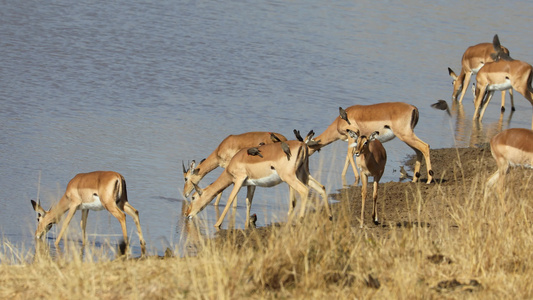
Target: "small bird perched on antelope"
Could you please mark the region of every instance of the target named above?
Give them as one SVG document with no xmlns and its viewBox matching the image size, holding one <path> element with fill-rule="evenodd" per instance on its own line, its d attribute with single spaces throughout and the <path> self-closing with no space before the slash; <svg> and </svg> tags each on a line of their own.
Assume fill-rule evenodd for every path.
<svg viewBox="0 0 533 300">
<path fill-rule="evenodd" d="M 281 138 L 280 140 L 274 133 L 270 132 L 270 136 L 272 140 L 274 143 L 279 142 L 281 142 Z"/>
<path fill-rule="evenodd" d="M 291 154 L 290 148 L 287 143 L 283 142 L 281 142 L 281 146 L 283 150 L 287 156 L 287 159 L 290 160 Z"/>
<path fill-rule="evenodd" d="M 350 121 L 348 119 L 347 112 L 341 107 L 339 107 L 339 112 L 341 119 L 345 120 L 348 124 L 349 125 L 351 125 Z"/>
<path fill-rule="evenodd" d="M 262 158 L 263 158 L 263 157 L 260 152 L 262 152 L 256 147 L 252 147 L 247 150 L 248 155 L 253 156 L 258 156 Z"/>
</svg>

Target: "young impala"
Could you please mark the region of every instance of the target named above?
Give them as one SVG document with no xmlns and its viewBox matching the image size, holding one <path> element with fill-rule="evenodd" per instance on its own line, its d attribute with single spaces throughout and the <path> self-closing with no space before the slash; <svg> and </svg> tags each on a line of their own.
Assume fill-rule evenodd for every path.
<svg viewBox="0 0 533 300">
<path fill-rule="evenodd" d="M 498 193 L 503 196 L 504 179 L 505 175 L 508 171 L 510 166 L 520 166 L 528 168 L 533 168 L 533 130 L 521 128 L 512 128 L 503 131 L 493 137 L 490 142 L 491 150 L 492 155 L 496 161 L 498 168 L 496 172 L 487 180 L 486 188 L 491 188 L 495 183 L 499 181 L 498 188 Z"/>
<path fill-rule="evenodd" d="M 531 85 L 533 77 L 533 67 L 529 64 L 519 60 L 515 60 L 509 57 L 503 57 L 499 61 L 486 64 L 478 73 L 476 77 L 475 99 L 474 103 L 475 107 L 475 113 L 472 119 L 481 121 L 494 92 L 497 90 L 502 90 L 513 89 L 517 91 L 521 94 L 533 105 L 533 89 Z M 533 128 L 533 118 L 532 120 L 532 130 Z"/>
<path fill-rule="evenodd" d="M 461 70 L 459 76 L 456 75 L 451 68 L 448 68 L 449 74 L 453 80 L 453 87 L 452 100 L 456 100 L 460 93 L 459 103 L 461 103 L 472 76 L 477 74 L 480 69 L 487 63 L 499 60 L 503 53 L 504 54 L 509 55 L 509 50 L 500 44 L 498 36 L 496 34 L 493 39 L 493 43 L 481 43 L 467 48 L 462 57 L 461 64 Z M 505 95 L 505 91 L 502 91 L 502 110 L 504 109 Z"/>
<path fill-rule="evenodd" d="M 204 160 L 197 166 L 193 160 L 188 169 L 182 164 L 185 183 L 183 190 L 183 195 L 187 198 L 193 190 L 195 184 L 197 185 L 202 178 L 210 172 L 218 167 L 226 168 L 226 167 L 233 156 L 241 149 L 259 146 L 263 144 L 268 144 L 280 141 L 286 141 L 287 139 L 282 135 L 278 133 L 264 132 L 250 132 L 237 135 L 230 135 L 224 139 L 214 151 Z M 222 193 L 219 193 L 214 204 L 218 206 Z"/>
<path fill-rule="evenodd" d="M 319 193 L 323 198 L 328 216 L 332 218 L 324 186 L 309 175 L 309 150 L 306 142 L 310 141 L 309 135 L 304 142 L 292 140 L 285 142 L 291 154 L 289 158 L 280 143 L 268 144 L 257 147 L 261 155 L 250 155 L 247 149 L 243 149 L 234 156 L 218 179 L 203 190 L 198 188 L 197 192 L 193 194 L 191 203 L 185 213 L 190 219 L 198 213 L 219 193 L 232 184 L 234 185 L 225 208 L 214 227 L 220 227 L 229 208 L 242 186 L 247 186 L 247 202 L 246 227 L 249 223 L 251 205 L 256 186 L 267 187 L 275 186 L 282 182 L 286 182 L 290 188 L 290 200 L 289 215 L 291 215 L 296 203 L 294 191 L 298 192 L 302 201 L 301 206 L 300 217 L 303 217 L 309 192 L 308 185 Z"/>
<path fill-rule="evenodd" d="M 373 189 L 373 211 L 372 218 L 375 224 L 378 224 L 377 206 L 378 188 L 379 181 L 383 175 L 387 158 L 386 152 L 380 141 L 375 137 L 379 135 L 379 132 L 375 131 L 367 137 L 366 135 L 362 135 L 358 132 L 354 132 L 349 130 L 349 134 L 356 142 L 349 147 L 353 147 L 353 152 L 356 157 L 356 163 L 361 173 L 362 181 L 362 203 L 360 224 L 360 228 L 363 228 L 364 218 L 364 210 L 367 193 L 368 176 L 372 176 L 374 178 Z"/>
<path fill-rule="evenodd" d="M 124 212 L 131 216 L 136 224 L 143 257 L 146 253 L 146 245 L 141 228 L 138 211 L 129 204 L 127 196 L 126 183 L 123 176 L 117 172 L 107 171 L 96 171 L 94 172 L 77 174 L 68 184 L 65 193 L 57 204 L 47 211 L 43 209 L 40 205 L 33 200 L 31 202 L 34 209 L 38 214 L 38 223 L 35 237 L 41 239 L 51 229 L 52 225 L 58 223 L 64 214 L 68 209 L 68 214 L 56 239 L 55 244 L 57 247 L 77 209 L 82 211 L 81 225 L 83 238 L 82 244 L 85 245 L 87 219 L 89 210 L 100 210 L 107 209 L 120 223 L 125 243 L 128 243 L 126 224 Z"/>
<path fill-rule="evenodd" d="M 370 105 L 356 105 L 349 107 L 339 116 L 335 120 L 324 132 L 314 139 L 320 142 L 320 146 L 323 147 L 331 143 L 340 139 L 347 141 L 351 144 L 355 141 L 349 135 L 347 130 L 365 132 L 372 132 L 377 131 L 381 133 L 377 138 L 383 143 L 397 137 L 413 149 L 417 155 L 414 171 L 413 182 L 419 181 L 420 173 L 420 165 L 423 156 L 425 159 L 428 175 L 427 184 L 431 183 L 434 174 L 431 166 L 429 145 L 418 138 L 413 131 L 418 122 L 419 116 L 418 110 L 415 106 L 401 102 L 389 102 Z M 345 177 L 350 162 L 355 175 L 355 184 L 359 183 L 359 177 L 352 154 L 352 150 L 349 146 L 345 162 L 341 177 Z M 310 154 L 314 153 L 315 149 L 310 149 Z"/>
</svg>

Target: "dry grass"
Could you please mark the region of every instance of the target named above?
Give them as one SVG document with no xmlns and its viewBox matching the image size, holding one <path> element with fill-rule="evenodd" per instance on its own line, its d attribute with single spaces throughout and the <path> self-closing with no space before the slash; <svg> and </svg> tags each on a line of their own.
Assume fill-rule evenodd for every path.
<svg viewBox="0 0 533 300">
<path fill-rule="evenodd" d="M 531 198 L 532 179 L 530 173 L 510 174 L 505 201 L 501 201 L 494 195 L 483 199 L 483 191 L 487 170 L 479 170 L 479 176 L 451 187 L 434 184 L 431 193 L 421 193 L 422 185 L 406 184 L 405 200 L 412 226 L 389 226 L 384 234 L 376 235 L 370 228 L 360 230 L 349 208 L 349 201 L 360 201 L 358 197 L 343 200 L 335 207 L 334 222 L 330 222 L 320 213 L 310 213 L 303 221 L 249 230 L 222 231 L 217 239 L 209 239 L 195 233 L 196 224 L 189 224 L 190 236 L 196 236 L 190 242 L 198 251 L 197 255 L 162 259 L 152 257 L 144 260 L 109 260 L 96 249 L 86 250 L 86 258 L 80 260 L 78 249 L 67 250 L 64 256 L 52 259 L 45 254 L 32 261 L 33 253 L 16 247 L 4 240 L 0 249 L 0 298 L 9 299 L 46 298 L 61 299 L 178 299 L 182 298 L 227 299 L 249 298 L 253 299 L 274 298 L 306 299 L 313 298 L 446 299 L 463 298 L 496 299 L 508 298 L 533 299 L 533 236 Z M 416 226 L 430 220 L 431 226 Z M 431 203 L 439 203 L 438 209 Z"/>
</svg>

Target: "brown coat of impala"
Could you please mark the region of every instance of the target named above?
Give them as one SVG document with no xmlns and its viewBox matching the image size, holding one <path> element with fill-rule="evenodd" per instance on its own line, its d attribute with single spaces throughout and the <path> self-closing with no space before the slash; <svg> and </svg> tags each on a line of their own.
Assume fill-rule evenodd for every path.
<svg viewBox="0 0 533 300">
<path fill-rule="evenodd" d="M 480 69 L 487 63 L 493 62 L 499 60 L 503 53 L 504 54 L 509 55 L 509 50 L 500 44 L 498 36 L 496 34 L 493 39 L 493 43 L 481 43 L 467 48 L 462 57 L 460 74 L 457 76 L 450 67 L 448 68 L 449 74 L 453 80 L 453 85 L 452 100 L 457 100 L 457 96 L 460 94 L 459 102 L 461 103 L 472 76 L 477 74 Z M 504 107 L 505 91 L 502 91 L 502 107 Z"/>
<path fill-rule="evenodd" d="M 41 239 L 51 229 L 52 225 L 58 223 L 67 210 L 68 214 L 56 239 L 55 244 L 57 247 L 71 220 L 77 209 L 82 211 L 81 225 L 83 236 L 83 244 L 85 244 L 86 238 L 86 227 L 88 214 L 89 210 L 100 210 L 107 209 L 120 223 L 124 239 L 124 242 L 128 243 L 126 224 L 124 212 L 131 216 L 136 224 L 141 246 L 142 254 L 146 254 L 146 245 L 141 228 L 138 211 L 129 204 L 127 196 L 126 183 L 123 176 L 117 172 L 107 171 L 97 171 L 89 173 L 81 173 L 76 175 L 68 184 L 65 193 L 57 204 L 47 211 L 43 209 L 40 205 L 33 200 L 31 202 L 34 209 L 38 214 L 38 223 L 35 237 Z"/>
<path fill-rule="evenodd" d="M 373 212 L 372 217 L 374 224 L 378 224 L 377 204 L 378 192 L 378 184 L 384 172 L 387 156 L 385 149 L 380 141 L 376 138 L 379 134 L 379 132 L 374 132 L 368 136 L 362 135 L 358 132 L 349 131 L 350 136 L 355 140 L 355 143 L 351 145 L 353 147 L 353 152 L 356 157 L 356 163 L 361 173 L 362 183 L 362 198 L 361 213 L 360 228 L 362 228 L 364 223 L 364 210 L 367 193 L 368 177 L 371 176 L 374 178 L 373 187 Z"/>
<path fill-rule="evenodd" d="M 185 182 L 183 190 L 183 194 L 187 199 L 193 190 L 195 184 L 197 185 L 204 176 L 218 167 L 225 168 L 236 153 L 244 148 L 257 147 L 266 144 L 270 144 L 276 142 L 272 135 L 281 141 L 286 141 L 287 139 L 283 134 L 267 132 L 249 132 L 237 135 L 230 135 L 224 139 L 214 151 L 204 160 L 203 159 L 197 167 L 195 161 L 192 162 L 187 170 L 183 164 L 183 173 Z M 218 206 L 222 193 L 219 193 L 214 204 Z"/>
<path fill-rule="evenodd" d="M 380 133 L 377 138 L 383 143 L 397 137 L 404 142 L 416 152 L 416 161 L 414 171 L 413 182 L 419 181 L 420 173 L 420 167 L 423 156 L 425 159 L 428 175 L 427 184 L 431 183 L 434 174 L 431 166 L 429 145 L 418 138 L 413 131 L 418 122 L 419 116 L 418 110 L 415 106 L 402 102 L 388 102 L 370 105 L 356 105 L 349 107 L 345 110 L 348 122 L 339 116 L 334 121 L 324 132 L 315 138 L 316 141 L 320 141 L 320 145 L 323 147 L 335 141 L 340 140 L 348 141 L 349 145 L 355 142 L 346 131 L 349 130 L 356 132 L 372 132 L 377 131 Z M 355 175 L 355 184 L 359 182 L 359 177 L 352 154 L 352 150 L 349 146 L 342 175 L 344 179 L 348 166 L 350 162 Z M 311 154 L 315 151 L 311 148 L 310 152 Z"/>
<path fill-rule="evenodd" d="M 218 179 L 204 189 L 199 189 L 193 194 L 191 203 L 185 213 L 190 219 L 198 213 L 219 193 L 232 184 L 234 185 L 225 208 L 214 227 L 220 227 L 229 208 L 242 186 L 247 186 L 247 207 L 246 223 L 247 227 L 250 219 L 250 209 L 256 186 L 265 187 L 272 187 L 286 181 L 290 188 L 290 198 L 289 215 L 291 215 L 296 201 L 294 191 L 298 192 L 302 201 L 301 206 L 300 217 L 303 217 L 306 206 L 309 190 L 308 185 L 322 195 L 327 213 L 331 217 L 330 211 L 324 186 L 309 175 L 309 149 L 305 142 L 291 140 L 285 142 L 292 155 L 288 158 L 280 143 L 269 144 L 258 147 L 263 157 L 249 155 L 247 149 L 243 149 L 234 156 Z"/>
<path fill-rule="evenodd" d="M 494 92 L 497 90 L 502 90 L 513 89 L 517 91 L 525 97 L 530 102 L 533 108 L 533 89 L 531 85 L 533 77 L 533 67 L 528 63 L 518 60 L 509 58 L 486 64 L 478 73 L 476 77 L 475 102 L 474 100 L 475 112 L 472 119 L 481 121 Z M 532 130 L 533 128 L 533 117 L 532 119 Z"/>
<path fill-rule="evenodd" d="M 503 196 L 503 191 L 505 174 L 508 172 L 510 166 L 519 166 L 527 168 L 533 168 L 533 130 L 521 128 L 512 128 L 503 131 L 493 137 L 490 142 L 491 150 L 492 155 L 496 161 L 498 168 L 496 171 L 487 181 L 486 187 L 490 188 L 499 180 L 498 189 L 500 196 Z"/>
</svg>

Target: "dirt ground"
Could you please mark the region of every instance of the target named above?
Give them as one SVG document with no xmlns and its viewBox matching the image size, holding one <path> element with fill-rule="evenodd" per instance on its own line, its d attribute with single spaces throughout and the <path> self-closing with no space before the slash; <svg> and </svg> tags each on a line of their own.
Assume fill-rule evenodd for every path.
<svg viewBox="0 0 533 300">
<path fill-rule="evenodd" d="M 448 205 L 442 201 L 430 201 L 440 192 L 452 195 L 470 186 L 473 179 L 479 177 L 486 178 L 496 170 L 496 164 L 491 154 L 489 145 L 485 144 L 477 148 L 456 148 L 432 149 L 430 153 L 435 182 L 426 185 L 427 175 L 424 161 L 422 165 L 420 183 L 412 183 L 410 178 L 400 179 L 400 170 L 397 171 L 399 181 L 379 183 L 378 208 L 379 224 L 374 224 L 372 220 L 372 178 L 369 179 L 368 193 L 365 206 L 364 225 L 367 233 L 380 237 L 389 232 L 391 227 L 428 226 L 445 218 L 450 218 L 446 208 Z M 361 205 L 361 184 L 340 190 L 339 193 L 329 195 L 332 199 L 340 200 L 340 203 L 332 204 L 333 222 L 337 221 L 338 209 L 346 209 L 343 205 L 347 202 L 351 217 L 352 227 L 359 228 Z M 423 199 L 423 215 L 419 217 L 417 213 L 418 209 L 412 199 Z M 411 160 L 405 162 L 405 168 L 408 175 L 413 175 L 414 155 Z M 272 227 L 270 225 L 256 229 L 256 233 L 267 235 Z M 220 230 L 217 235 L 218 241 L 226 239 L 226 230 Z M 246 238 L 246 231 L 242 231 L 242 239 Z M 419 189 L 420 195 L 416 195 Z"/>
</svg>

